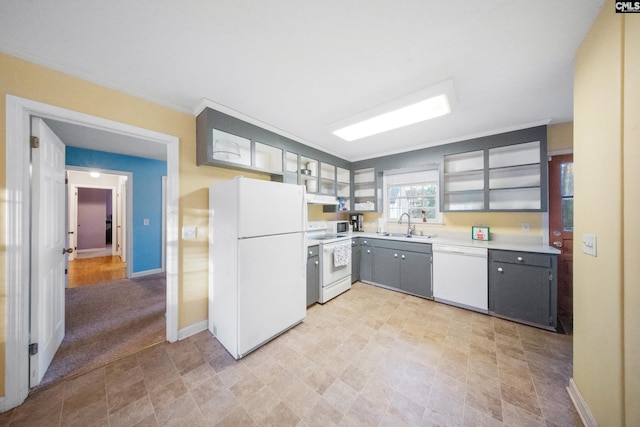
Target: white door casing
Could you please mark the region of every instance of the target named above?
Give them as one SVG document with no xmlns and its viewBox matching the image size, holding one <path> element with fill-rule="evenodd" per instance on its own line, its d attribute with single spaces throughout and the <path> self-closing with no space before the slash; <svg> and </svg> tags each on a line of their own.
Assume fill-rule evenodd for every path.
<svg viewBox="0 0 640 427">
<path fill-rule="evenodd" d="M 29 358 L 28 354 L 29 332 L 29 268 L 31 252 L 30 235 L 31 192 L 29 183 L 30 175 L 30 150 L 29 146 L 30 118 L 34 116 L 67 122 L 143 139 L 165 147 L 167 154 L 167 256 L 166 277 L 167 285 L 166 340 L 174 343 L 178 338 L 178 246 L 179 138 L 169 135 L 34 101 L 6 94 L 6 158 L 11 160 L 6 163 L 6 219 L 4 223 L 6 240 L 5 264 L 6 304 L 5 396 L 0 398 L 0 412 L 13 408 L 23 403 L 29 393 Z"/>
<path fill-rule="evenodd" d="M 66 254 L 65 205 L 66 199 L 65 145 L 49 128 L 42 119 L 32 118 L 32 136 L 39 138 L 38 148 L 32 148 L 32 229 L 31 242 L 32 252 L 31 275 L 31 343 L 37 343 L 38 351 L 30 356 L 30 372 L 29 376 L 30 388 L 39 384 L 64 337 L 65 329 L 65 278 Z"/>
</svg>

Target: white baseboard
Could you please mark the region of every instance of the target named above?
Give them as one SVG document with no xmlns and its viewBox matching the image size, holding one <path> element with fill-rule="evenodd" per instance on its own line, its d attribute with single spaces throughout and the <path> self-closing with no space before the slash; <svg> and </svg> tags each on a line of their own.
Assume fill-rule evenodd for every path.
<svg viewBox="0 0 640 427">
<path fill-rule="evenodd" d="M 571 377 L 567 390 L 576 410 L 581 418 L 583 424 L 587 427 L 598 427 L 599 425 L 596 420 L 591 411 L 587 403 L 582 396 L 576 384 Z"/>
<path fill-rule="evenodd" d="M 187 327 L 178 331 L 178 340 L 182 340 L 187 338 L 200 332 L 204 331 L 208 329 L 208 320 L 204 320 L 202 321 Z"/>
<path fill-rule="evenodd" d="M 158 268 L 158 269 L 149 270 L 137 272 L 131 274 L 131 278 L 137 278 L 145 276 L 157 274 L 162 273 L 164 272 L 162 268 Z"/>
</svg>

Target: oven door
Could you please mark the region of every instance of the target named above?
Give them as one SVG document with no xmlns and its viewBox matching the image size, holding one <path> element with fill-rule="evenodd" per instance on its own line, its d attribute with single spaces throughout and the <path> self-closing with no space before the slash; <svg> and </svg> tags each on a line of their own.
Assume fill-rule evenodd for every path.
<svg viewBox="0 0 640 427">
<path fill-rule="evenodd" d="M 323 287 L 327 286 L 344 278 L 351 275 L 350 240 L 346 240 L 342 241 L 322 245 L 322 260 L 321 283 Z M 334 257 L 334 253 L 337 247 L 346 244 L 349 248 L 349 254 L 348 261 L 345 265 L 335 266 Z"/>
</svg>

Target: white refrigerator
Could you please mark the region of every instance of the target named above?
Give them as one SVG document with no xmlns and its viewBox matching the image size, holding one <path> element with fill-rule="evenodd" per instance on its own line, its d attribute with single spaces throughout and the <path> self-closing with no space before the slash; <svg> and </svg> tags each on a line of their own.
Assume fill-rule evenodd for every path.
<svg viewBox="0 0 640 427">
<path fill-rule="evenodd" d="M 231 180 L 214 184 L 210 187 L 209 262 L 209 330 L 235 359 L 239 359 L 302 321 L 306 314 L 306 232 L 307 212 L 303 186 L 237 177 Z"/>
</svg>

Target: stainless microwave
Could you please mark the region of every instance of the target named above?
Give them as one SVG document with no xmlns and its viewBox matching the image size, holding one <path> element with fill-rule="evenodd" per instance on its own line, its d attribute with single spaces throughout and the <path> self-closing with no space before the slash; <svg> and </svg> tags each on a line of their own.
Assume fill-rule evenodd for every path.
<svg viewBox="0 0 640 427">
<path fill-rule="evenodd" d="M 349 233 L 350 229 L 350 225 L 349 221 L 327 221 L 327 231 L 326 229 L 327 234 L 340 234 Z"/>
</svg>

